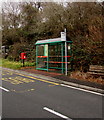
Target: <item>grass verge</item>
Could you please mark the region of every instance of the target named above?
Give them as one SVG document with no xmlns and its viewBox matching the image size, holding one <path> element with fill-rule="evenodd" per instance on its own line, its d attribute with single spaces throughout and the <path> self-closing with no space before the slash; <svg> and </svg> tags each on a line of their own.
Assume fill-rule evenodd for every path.
<svg viewBox="0 0 104 120">
<path fill-rule="evenodd" d="M 14 61 L 10 61 L 7 59 L 2 59 L 2 67 L 4 67 L 14 69 L 22 69 L 20 68 L 24 66 L 23 65 L 21 61 L 18 62 Z M 31 62 L 33 63 L 29 62 L 25 62 L 25 67 L 35 66 L 35 63 Z"/>
</svg>

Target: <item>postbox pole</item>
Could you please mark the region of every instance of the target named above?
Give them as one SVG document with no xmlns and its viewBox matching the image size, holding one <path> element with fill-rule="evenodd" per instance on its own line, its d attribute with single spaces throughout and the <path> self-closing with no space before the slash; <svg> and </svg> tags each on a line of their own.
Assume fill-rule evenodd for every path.
<svg viewBox="0 0 104 120">
<path fill-rule="evenodd" d="M 23 68 L 25 66 L 24 63 L 24 59 L 22 59 L 23 64 Z"/>
</svg>

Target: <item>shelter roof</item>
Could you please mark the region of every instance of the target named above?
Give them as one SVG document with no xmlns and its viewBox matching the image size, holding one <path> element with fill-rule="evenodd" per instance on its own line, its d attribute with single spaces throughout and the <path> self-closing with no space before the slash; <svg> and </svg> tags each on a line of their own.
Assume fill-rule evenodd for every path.
<svg viewBox="0 0 104 120">
<path fill-rule="evenodd" d="M 63 42 L 63 39 L 59 38 L 53 38 L 55 39 L 50 39 L 42 40 L 38 40 L 35 44 L 35 45 L 44 44 L 57 43 Z M 66 41 L 67 42 L 72 43 L 72 41 Z M 65 41 L 64 41 L 64 42 L 65 42 Z"/>
<path fill-rule="evenodd" d="M 36 45 L 41 44 L 47 44 L 51 43 L 62 42 L 61 38 L 55 38 L 53 39 L 49 39 L 43 40 L 39 40 L 35 43 Z"/>
</svg>

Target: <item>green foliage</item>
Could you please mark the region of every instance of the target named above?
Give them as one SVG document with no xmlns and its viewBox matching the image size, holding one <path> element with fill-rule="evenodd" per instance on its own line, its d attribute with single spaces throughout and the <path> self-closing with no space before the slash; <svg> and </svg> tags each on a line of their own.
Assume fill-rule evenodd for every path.
<svg viewBox="0 0 104 120">
<path fill-rule="evenodd" d="M 13 61 L 11 61 L 7 59 L 2 59 L 2 66 L 7 68 L 16 69 L 20 69 L 23 65 L 22 61 L 17 61 L 19 62 Z M 25 62 L 25 67 L 31 66 L 35 66 L 35 63 L 33 62 Z"/>
<path fill-rule="evenodd" d="M 79 69 L 82 71 L 87 71 L 90 64 L 93 64 L 104 65 L 104 56 L 103 58 L 104 52 L 104 48 L 102 32 L 103 30 L 103 17 L 102 13 L 103 5 L 102 3 L 94 2 L 80 2 L 66 3 L 66 5 L 53 2 L 44 3 L 32 2 L 21 2 L 23 3 L 18 3 L 17 5 L 14 3 L 10 3 L 11 8 L 16 8 L 11 10 L 6 6 L 2 13 L 3 23 L 3 45 L 8 45 L 10 48 L 8 59 L 10 59 L 18 61 L 20 60 L 19 56 L 21 52 L 27 52 L 27 60 L 35 61 L 35 47 L 34 45 L 37 40 L 59 37 L 60 37 L 60 32 L 64 30 L 65 27 L 67 30 L 67 39 L 73 41 L 73 59 L 74 69 Z"/>
<path fill-rule="evenodd" d="M 32 60 L 30 61 L 35 61 L 35 50 L 34 45 L 31 45 L 30 43 L 30 45 L 26 43 L 20 44 L 22 43 L 16 43 L 13 45 L 9 46 L 9 52 L 8 59 L 11 60 L 17 61 L 21 60 L 20 55 L 23 51 L 24 52 L 26 53 L 26 61 Z"/>
</svg>

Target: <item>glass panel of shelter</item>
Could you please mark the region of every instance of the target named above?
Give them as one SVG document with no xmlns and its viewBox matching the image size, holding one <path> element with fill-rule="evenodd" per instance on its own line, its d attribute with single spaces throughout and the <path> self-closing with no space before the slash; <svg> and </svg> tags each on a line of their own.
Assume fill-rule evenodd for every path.
<svg viewBox="0 0 104 120">
<path fill-rule="evenodd" d="M 67 51 L 68 51 L 67 55 L 68 56 L 65 56 L 65 42 L 62 42 L 58 43 L 52 43 L 40 45 L 37 45 L 37 69 L 51 71 L 63 73 L 65 73 L 65 57 L 66 57 L 67 57 L 67 64 L 68 70 L 72 69 L 71 68 L 71 44 L 69 43 L 67 43 Z"/>
<path fill-rule="evenodd" d="M 67 53 L 68 51 L 67 56 L 67 60 L 68 64 L 67 62 L 68 71 L 71 71 L 72 69 L 71 63 L 72 59 L 72 47 L 71 49 L 72 44 L 68 43 L 67 44 Z"/>
<path fill-rule="evenodd" d="M 44 56 L 45 50 L 44 52 L 45 48 L 45 45 L 38 45 L 37 54 L 37 68 L 40 69 L 47 69 L 47 63 L 46 65 L 44 61 L 47 61 L 47 56 Z"/>
<path fill-rule="evenodd" d="M 49 69 L 52 70 L 56 71 L 57 72 L 61 72 L 62 68 L 62 64 L 61 66 L 62 62 L 62 54 L 61 47 L 61 43 L 56 43 L 58 44 L 54 43 L 56 44 L 49 44 Z"/>
</svg>

